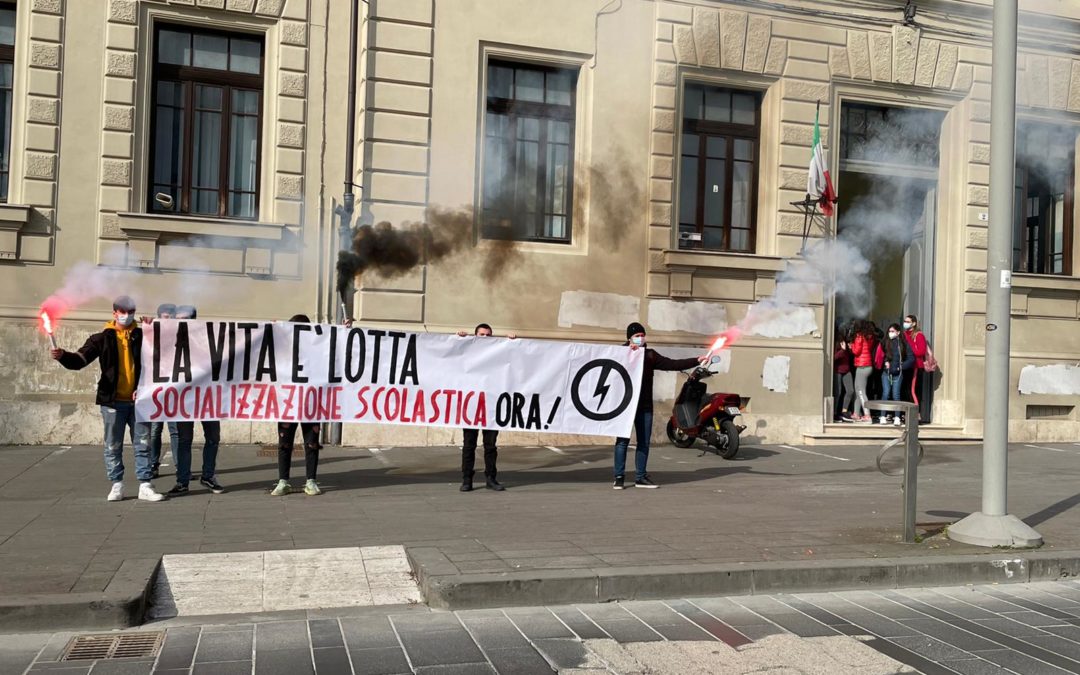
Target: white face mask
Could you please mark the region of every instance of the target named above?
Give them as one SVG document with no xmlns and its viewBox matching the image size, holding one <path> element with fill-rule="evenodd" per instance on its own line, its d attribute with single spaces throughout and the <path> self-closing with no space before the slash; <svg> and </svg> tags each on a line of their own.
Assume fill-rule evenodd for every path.
<svg viewBox="0 0 1080 675">
<path fill-rule="evenodd" d="M 889 331 L 888 335 L 890 339 L 894 339 L 898 337 L 898 333 L 897 333 L 893 331 Z"/>
<path fill-rule="evenodd" d="M 903 324 L 903 328 L 906 330 L 910 330 L 912 328 L 913 324 L 910 322 L 905 321 Z"/>
<path fill-rule="evenodd" d="M 645 338 L 642 336 L 631 336 L 631 344 L 640 347 L 645 345 Z"/>
<path fill-rule="evenodd" d="M 125 327 L 129 326 L 133 322 L 134 316 L 133 314 L 118 314 L 115 318 L 118 325 Z"/>
</svg>

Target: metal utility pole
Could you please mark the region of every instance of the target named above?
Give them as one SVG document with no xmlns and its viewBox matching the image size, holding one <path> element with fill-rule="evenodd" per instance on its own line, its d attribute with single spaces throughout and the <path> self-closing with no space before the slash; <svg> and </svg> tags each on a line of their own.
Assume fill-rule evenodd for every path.
<svg viewBox="0 0 1080 675">
<path fill-rule="evenodd" d="M 354 182 L 355 127 L 356 105 L 356 83 L 359 4 L 360 0 L 353 0 L 350 11 L 346 130 L 344 190 L 342 204 L 334 211 L 339 219 L 338 233 L 339 251 L 349 250 L 352 242 L 352 226 L 355 207 Z M 336 323 L 341 324 L 349 317 L 347 313 L 351 304 L 352 282 L 335 302 L 337 319 Z M 342 437 L 342 423 L 336 422 L 330 425 L 329 442 L 333 445 L 341 445 Z"/>
<path fill-rule="evenodd" d="M 993 4 L 990 188 L 986 309 L 983 476 L 982 510 L 966 517 L 948 528 L 949 539 L 980 546 L 1034 547 L 1042 544 L 1042 536 L 1015 516 L 1007 513 L 1008 418 L 1011 304 L 1012 237 L 1015 158 L 1015 127 L 1018 0 L 996 0 Z"/>
</svg>

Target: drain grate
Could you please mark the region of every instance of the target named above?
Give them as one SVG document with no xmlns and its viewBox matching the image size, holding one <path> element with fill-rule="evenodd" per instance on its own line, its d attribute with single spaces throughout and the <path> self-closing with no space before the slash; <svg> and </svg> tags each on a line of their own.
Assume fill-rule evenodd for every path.
<svg viewBox="0 0 1080 675">
<path fill-rule="evenodd" d="M 140 632 L 112 635 L 85 635 L 72 638 L 61 655 L 61 661 L 115 659 L 121 658 L 152 657 L 157 656 L 164 638 L 164 632 Z"/>
</svg>

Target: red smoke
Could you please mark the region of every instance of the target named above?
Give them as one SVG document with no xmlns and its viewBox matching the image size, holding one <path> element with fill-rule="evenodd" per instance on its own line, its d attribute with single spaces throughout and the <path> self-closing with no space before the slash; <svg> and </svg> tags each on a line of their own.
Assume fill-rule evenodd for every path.
<svg viewBox="0 0 1080 675">
<path fill-rule="evenodd" d="M 68 303 L 60 297 L 52 295 L 42 303 L 39 314 L 39 329 L 44 333 L 48 335 L 53 335 L 60 319 L 69 309 Z"/>
</svg>

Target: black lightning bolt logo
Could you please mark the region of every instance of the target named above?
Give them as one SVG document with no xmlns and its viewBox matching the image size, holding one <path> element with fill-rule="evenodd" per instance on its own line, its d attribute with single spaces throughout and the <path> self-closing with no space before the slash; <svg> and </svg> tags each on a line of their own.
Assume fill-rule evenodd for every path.
<svg viewBox="0 0 1080 675">
<path fill-rule="evenodd" d="M 602 367 L 593 396 L 600 398 L 596 409 L 601 409 L 605 398 L 609 391 L 610 385 L 606 383 L 611 371 L 611 366 L 606 365 Z"/>
</svg>

